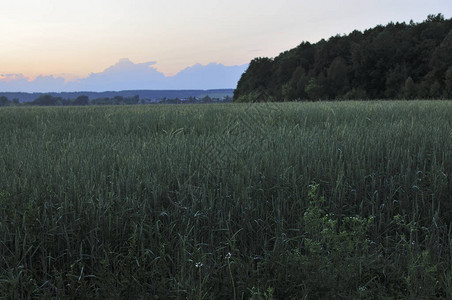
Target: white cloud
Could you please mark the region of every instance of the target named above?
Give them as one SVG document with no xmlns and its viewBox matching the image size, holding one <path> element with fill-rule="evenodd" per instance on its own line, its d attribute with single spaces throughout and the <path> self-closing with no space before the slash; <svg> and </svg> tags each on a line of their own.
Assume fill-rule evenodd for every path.
<svg viewBox="0 0 452 300">
<path fill-rule="evenodd" d="M 64 86 L 65 79 L 61 77 L 47 76 L 39 76 L 31 81 L 22 74 L 0 74 L 0 91 L 7 92 L 51 92 L 56 90 L 60 91 Z"/>
<path fill-rule="evenodd" d="M 92 73 L 87 77 L 67 84 L 67 88 L 72 91 L 76 90 L 93 91 L 119 90 L 134 89 L 156 89 L 164 81 L 165 76 L 154 68 L 149 66 L 156 64 L 153 62 L 139 63 L 135 64 L 127 58 L 123 58 L 114 65 L 99 73 Z"/>
<path fill-rule="evenodd" d="M 191 67 L 186 68 L 173 77 L 174 83 L 174 88 L 189 89 L 194 86 L 197 87 L 203 87 L 203 89 L 228 88 L 235 88 L 242 74 L 246 69 L 247 65 L 233 66 L 225 66 L 221 64 L 211 63 L 204 66 L 200 64 L 197 64 Z"/>
<path fill-rule="evenodd" d="M 153 61 L 141 63 L 134 63 L 127 58 L 123 58 L 113 65 L 98 73 L 91 73 L 88 77 L 66 82 L 64 78 L 52 76 L 39 76 L 33 80 L 29 80 L 21 74 L 5 74 L 0 75 L 0 91 L 7 92 L 50 92 L 73 91 L 108 91 L 131 90 L 142 90 L 183 89 L 205 89 L 228 88 L 235 88 L 241 75 L 246 69 L 248 65 L 234 66 L 225 66 L 221 64 L 213 63 L 206 65 L 196 64 L 181 71 L 177 74 L 173 76 L 166 76 L 152 66 L 157 63 Z"/>
<path fill-rule="evenodd" d="M 6 82 L 18 80 L 23 80 L 23 79 L 27 80 L 24 75 L 20 73 L 21 74 L 0 74 L 0 82 Z"/>
</svg>

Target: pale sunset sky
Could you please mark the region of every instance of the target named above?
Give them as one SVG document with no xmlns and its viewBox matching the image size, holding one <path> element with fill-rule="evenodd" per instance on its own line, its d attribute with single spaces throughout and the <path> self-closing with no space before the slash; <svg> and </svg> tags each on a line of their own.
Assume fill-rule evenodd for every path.
<svg viewBox="0 0 452 300">
<path fill-rule="evenodd" d="M 1 0 L 0 13 L 0 80 L 13 79 L 17 76 L 31 80 L 40 75 L 62 77 L 68 80 L 87 77 L 92 73 L 102 72 L 122 59 L 127 58 L 135 64 L 147 64 L 166 76 L 171 76 L 190 66 L 197 64 L 205 65 L 213 62 L 227 66 L 248 64 L 251 59 L 260 56 L 273 57 L 306 41 L 314 42 L 338 34 L 347 34 L 355 29 L 362 30 L 392 21 L 396 22 L 423 21 L 430 14 L 442 13 L 446 18 L 452 17 L 452 0 L 326 0 L 309 1 L 301 0 L 221 0 L 79 0 L 75 1 L 57 0 Z"/>
</svg>

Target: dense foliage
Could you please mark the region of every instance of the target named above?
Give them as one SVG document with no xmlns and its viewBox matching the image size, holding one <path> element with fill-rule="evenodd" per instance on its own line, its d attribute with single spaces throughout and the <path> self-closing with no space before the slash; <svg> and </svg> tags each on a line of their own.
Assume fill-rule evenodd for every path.
<svg viewBox="0 0 452 300">
<path fill-rule="evenodd" d="M 409 99 L 452 98 L 452 19 L 445 20 L 442 14 L 430 15 L 423 23 L 390 23 L 385 26 L 380 26 L 360 32 L 356 31 L 344 36 L 338 35 L 314 44 L 304 42 L 294 49 L 282 53 L 274 59 L 262 57 L 252 60 L 247 70 L 242 76 L 234 93 L 234 102 L 273 101 L 336 99 Z"/>
<path fill-rule="evenodd" d="M 451 253 L 452 223 L 452 101 L 267 103 L 252 104 L 58 107 L 8 107 L 0 109 L 0 240 L 0 295 L 8 299 L 273 299 L 360 299 L 411 299 L 452 298 L 452 258 Z"/>
</svg>

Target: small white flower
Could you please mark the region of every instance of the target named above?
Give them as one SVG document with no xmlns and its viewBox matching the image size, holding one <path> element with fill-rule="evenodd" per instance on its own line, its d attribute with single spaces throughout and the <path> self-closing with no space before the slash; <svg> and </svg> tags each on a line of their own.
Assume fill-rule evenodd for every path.
<svg viewBox="0 0 452 300">
<path fill-rule="evenodd" d="M 231 254 L 232 253 L 228 252 L 225 257 L 225 259 L 230 259 L 231 258 Z"/>
<path fill-rule="evenodd" d="M 199 268 L 203 266 L 204 265 L 200 262 L 197 262 L 195 265 L 196 268 Z"/>
</svg>

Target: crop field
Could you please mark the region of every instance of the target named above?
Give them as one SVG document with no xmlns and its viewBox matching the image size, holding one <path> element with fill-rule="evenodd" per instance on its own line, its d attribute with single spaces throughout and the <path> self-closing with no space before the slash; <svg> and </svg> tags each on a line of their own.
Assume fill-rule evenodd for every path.
<svg viewBox="0 0 452 300">
<path fill-rule="evenodd" d="M 104 107 L 13 107 L 0 109 L 0 298 L 11 299 L 49 298 L 93 299 L 233 299 L 404 298 L 452 298 L 452 101 L 447 101 L 330 102 L 190 105 L 147 105 Z"/>
</svg>

